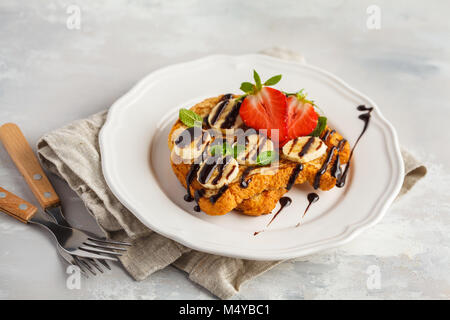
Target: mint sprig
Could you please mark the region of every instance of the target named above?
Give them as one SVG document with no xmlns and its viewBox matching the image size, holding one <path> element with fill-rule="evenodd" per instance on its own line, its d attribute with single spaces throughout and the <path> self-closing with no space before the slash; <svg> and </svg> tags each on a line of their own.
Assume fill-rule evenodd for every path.
<svg viewBox="0 0 450 320">
<path fill-rule="evenodd" d="M 245 151 L 246 148 L 245 145 L 240 144 L 236 144 L 236 146 L 235 144 L 233 149 L 234 157 L 235 158 L 237 158 L 239 155 L 240 154 Z"/>
<path fill-rule="evenodd" d="M 247 94 L 243 96 L 245 96 L 249 94 L 255 94 L 259 92 L 262 88 L 264 86 L 272 86 L 276 84 L 281 80 L 282 76 L 283 75 L 277 75 L 270 78 L 263 83 L 262 82 L 260 77 L 256 70 L 253 70 L 253 76 L 255 83 L 256 84 L 253 84 L 249 82 L 243 82 L 240 87 L 241 90 Z"/>
<path fill-rule="evenodd" d="M 276 152 L 274 151 L 264 151 L 259 154 L 256 161 L 256 164 L 260 166 L 264 166 L 268 165 L 273 162 L 276 158 Z"/>
<path fill-rule="evenodd" d="M 321 115 L 318 119 L 318 122 L 316 127 L 310 135 L 311 136 L 316 137 L 320 137 L 320 136 L 324 130 L 326 126 L 327 122 L 327 118 L 322 116 Z"/>
<path fill-rule="evenodd" d="M 213 156 L 220 155 L 224 156 L 233 155 L 234 153 L 233 148 L 226 142 L 225 141 L 222 145 L 218 144 L 212 146 L 210 150 L 211 155 Z"/>
<path fill-rule="evenodd" d="M 179 110 L 179 119 L 188 127 L 194 127 L 194 126 L 198 127 L 202 127 L 203 118 L 199 115 L 194 112 L 194 111 L 183 108 Z"/>
</svg>

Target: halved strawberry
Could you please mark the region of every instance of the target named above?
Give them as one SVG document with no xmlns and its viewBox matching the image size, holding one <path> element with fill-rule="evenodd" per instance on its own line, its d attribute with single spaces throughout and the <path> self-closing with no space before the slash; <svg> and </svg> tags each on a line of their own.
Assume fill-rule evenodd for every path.
<svg viewBox="0 0 450 320">
<path fill-rule="evenodd" d="M 247 126 L 258 130 L 263 129 L 267 129 L 267 134 L 270 138 L 275 133 L 271 131 L 275 129 L 279 132 L 278 133 L 280 145 L 286 141 L 287 137 L 287 113 L 286 96 L 280 91 L 266 86 L 269 85 L 274 85 L 281 79 L 281 75 L 273 77 L 268 80 L 262 85 L 258 74 L 254 70 L 255 85 L 245 81 L 241 86 L 241 89 L 247 93 L 245 96 L 240 108 L 240 115 L 243 121 Z"/>
<path fill-rule="evenodd" d="M 315 110 L 313 105 L 311 101 L 306 100 L 304 95 L 300 92 L 292 95 L 288 95 L 287 100 L 287 110 L 288 114 L 287 127 L 287 135 L 289 140 L 302 136 L 310 135 L 313 132 L 317 125 L 319 116 Z"/>
</svg>

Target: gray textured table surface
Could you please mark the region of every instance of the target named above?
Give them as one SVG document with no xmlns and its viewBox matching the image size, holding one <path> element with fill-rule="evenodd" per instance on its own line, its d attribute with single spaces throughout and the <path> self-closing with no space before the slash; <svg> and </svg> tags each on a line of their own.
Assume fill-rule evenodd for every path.
<svg viewBox="0 0 450 320">
<path fill-rule="evenodd" d="M 381 19 L 380 30 L 369 30 L 366 23 L 371 14 L 366 12 L 372 1 L 185 1 L 28 1 L 2 0 L 0 4 L 0 122 L 17 122 L 33 144 L 45 132 L 108 107 L 142 77 L 158 67 L 215 53 L 238 54 L 255 52 L 274 46 L 284 46 L 303 53 L 310 63 L 331 71 L 374 99 L 397 130 L 402 143 L 428 166 L 428 175 L 408 194 L 392 206 L 384 219 L 353 242 L 338 249 L 283 264 L 244 286 L 237 298 L 291 298 L 295 299 L 364 298 L 450 298 L 450 196 L 450 151 L 446 129 L 450 116 L 450 25 L 448 21 L 450 2 L 432 0 L 433 6 L 420 1 L 377 1 Z M 65 265 L 58 257 L 51 239 L 40 229 L 24 225 L 0 214 L 0 298 L 176 298 L 206 299 L 214 297 L 187 279 L 186 275 L 171 267 L 156 273 L 144 282 L 135 282 L 119 267 L 99 278 L 83 281 L 80 290 L 69 290 L 66 285 Z M 75 194 L 61 181 L 52 178 L 65 206 L 69 221 L 94 231 L 92 220 Z M 4 150 L 0 147 L 0 185 L 30 200 L 35 200 Z M 80 30 L 72 18 L 80 8 Z M 379 270 L 379 282 L 370 282 Z"/>
</svg>

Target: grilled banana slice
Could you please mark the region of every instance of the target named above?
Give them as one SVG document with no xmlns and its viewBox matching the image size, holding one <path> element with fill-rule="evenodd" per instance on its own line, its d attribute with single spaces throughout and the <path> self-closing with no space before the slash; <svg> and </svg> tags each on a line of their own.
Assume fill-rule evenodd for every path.
<svg viewBox="0 0 450 320">
<path fill-rule="evenodd" d="M 237 162 L 233 157 L 229 156 L 224 157 L 220 155 L 218 156 L 212 156 L 208 158 L 201 164 L 197 174 L 197 179 L 202 186 L 208 189 L 218 189 L 222 187 L 227 184 L 231 183 L 237 176 L 239 172 L 239 166 Z"/>
<path fill-rule="evenodd" d="M 172 151 L 172 160 L 176 163 L 192 163 L 195 159 L 199 158 L 211 142 L 212 140 L 211 136 L 208 131 L 204 130 L 199 127 L 191 127 L 184 130 L 180 130 L 179 134 L 175 135 L 173 148 Z"/>
<path fill-rule="evenodd" d="M 214 107 L 210 113 L 208 118 L 208 122 L 211 127 L 219 130 L 223 132 L 230 129 L 240 128 L 244 124 L 239 114 L 239 112 L 242 101 L 235 99 L 232 94 L 225 94 L 222 98 L 218 104 Z"/>
<path fill-rule="evenodd" d="M 236 158 L 239 164 L 246 165 L 251 165 L 256 163 L 257 156 L 263 152 L 268 151 L 274 151 L 274 145 L 272 141 L 262 134 L 254 133 L 255 134 L 245 135 L 244 142 L 239 136 L 237 142 L 232 146 L 235 148 L 240 148 L 243 150 L 239 153 L 238 153 Z"/>
<path fill-rule="evenodd" d="M 305 136 L 303 137 L 299 137 L 289 141 L 283 146 L 282 150 L 284 157 L 292 161 L 303 163 L 309 162 L 320 157 L 327 152 L 327 146 L 321 139 L 316 137 Z"/>
</svg>

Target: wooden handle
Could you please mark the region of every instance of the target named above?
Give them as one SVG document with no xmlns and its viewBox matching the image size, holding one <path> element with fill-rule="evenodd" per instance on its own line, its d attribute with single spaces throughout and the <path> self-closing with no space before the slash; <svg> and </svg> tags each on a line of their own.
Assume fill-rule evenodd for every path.
<svg viewBox="0 0 450 320">
<path fill-rule="evenodd" d="M 17 124 L 7 123 L 0 127 L 0 139 L 3 143 L 7 151 L 18 169 L 22 174 L 43 209 L 60 204 L 59 198 L 50 182 L 44 172 L 38 160 Z"/>
<path fill-rule="evenodd" d="M 17 196 L 6 190 L 0 187 L 0 210 L 22 222 L 26 223 L 33 217 L 37 210 L 37 208 L 31 204 Z"/>
</svg>

